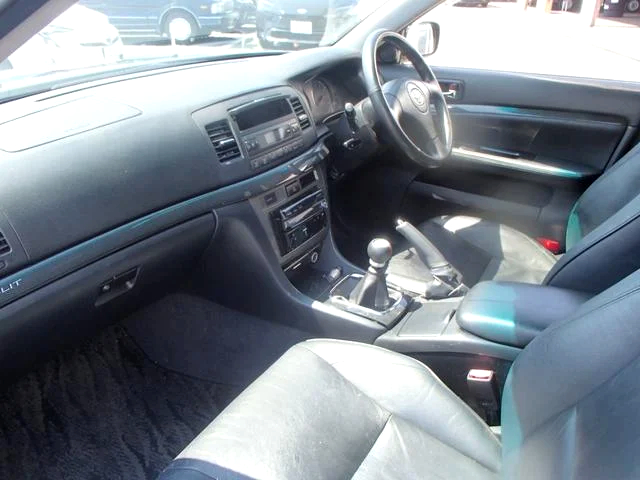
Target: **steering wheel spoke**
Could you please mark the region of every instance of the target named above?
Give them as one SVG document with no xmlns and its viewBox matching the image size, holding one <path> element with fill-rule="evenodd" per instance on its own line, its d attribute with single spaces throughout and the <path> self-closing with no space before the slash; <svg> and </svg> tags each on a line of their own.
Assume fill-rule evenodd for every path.
<svg viewBox="0 0 640 480">
<path fill-rule="evenodd" d="M 406 153 L 409 158 L 424 167 L 437 166 L 450 155 L 452 144 L 451 125 L 447 105 L 435 75 L 424 61 L 423 57 L 398 34 L 384 30 L 379 30 L 372 33 L 365 43 L 363 54 L 363 71 L 367 91 L 377 118 L 377 122 L 394 144 Z M 378 49 L 383 42 L 389 42 L 401 51 L 411 62 L 421 79 L 409 78 L 397 79 L 381 84 L 376 62 Z"/>
</svg>

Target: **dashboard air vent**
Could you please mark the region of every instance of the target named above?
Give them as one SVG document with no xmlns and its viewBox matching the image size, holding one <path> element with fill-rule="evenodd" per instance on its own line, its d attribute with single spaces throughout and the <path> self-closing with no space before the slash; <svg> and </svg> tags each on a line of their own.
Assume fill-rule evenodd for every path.
<svg viewBox="0 0 640 480">
<path fill-rule="evenodd" d="M 309 118 L 299 98 L 295 97 L 291 97 L 291 104 L 297 117 L 300 124 L 301 129 L 303 130 L 310 127 L 311 123 Z"/>
<path fill-rule="evenodd" d="M 241 153 L 237 142 L 232 132 L 228 121 L 226 120 L 221 121 L 210 124 L 205 127 L 207 133 L 213 145 L 220 162 L 226 162 L 240 157 Z"/>
<path fill-rule="evenodd" d="M 1 231 L 0 234 L 0 255 L 8 254 L 11 250 L 11 248 Z"/>
</svg>

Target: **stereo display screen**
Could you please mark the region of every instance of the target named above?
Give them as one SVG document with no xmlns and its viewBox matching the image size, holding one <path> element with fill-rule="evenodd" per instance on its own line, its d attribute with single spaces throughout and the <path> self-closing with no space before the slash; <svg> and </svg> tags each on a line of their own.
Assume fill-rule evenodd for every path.
<svg viewBox="0 0 640 480">
<path fill-rule="evenodd" d="M 293 114 L 292 109 L 290 104 L 286 98 L 279 98 L 274 100 L 262 103 L 253 107 L 243 109 L 233 115 L 240 130 L 246 130 L 288 115 Z"/>
</svg>

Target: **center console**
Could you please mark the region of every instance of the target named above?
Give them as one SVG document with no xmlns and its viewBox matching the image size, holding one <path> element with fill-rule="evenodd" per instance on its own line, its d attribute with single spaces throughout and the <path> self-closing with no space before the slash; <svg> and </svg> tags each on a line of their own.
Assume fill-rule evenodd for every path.
<svg viewBox="0 0 640 480">
<path fill-rule="evenodd" d="M 273 210 L 269 214 L 275 235 L 278 242 L 279 250 L 282 256 L 289 254 L 323 231 L 327 225 L 327 202 L 323 191 L 315 187 L 304 194 Z M 302 176 L 299 185 L 297 181 L 289 185 L 291 191 L 301 190 L 304 183 L 313 181 L 315 172 Z"/>
<path fill-rule="evenodd" d="M 232 98 L 200 109 L 192 113 L 192 118 L 209 140 L 213 151 L 213 165 L 216 171 L 216 176 L 221 184 L 233 184 L 245 179 L 253 178 L 299 156 L 304 155 L 318 143 L 318 133 L 315 125 L 309 115 L 309 108 L 302 93 L 288 86 L 283 86 L 250 93 L 241 97 Z"/>
<path fill-rule="evenodd" d="M 307 264 L 314 264 L 318 262 L 323 239 L 327 235 L 329 218 L 325 179 L 321 169 L 314 168 L 309 171 L 272 190 L 250 200 L 252 206 L 260 222 L 267 232 L 272 248 L 277 255 L 284 272 L 292 272 Z"/>
</svg>

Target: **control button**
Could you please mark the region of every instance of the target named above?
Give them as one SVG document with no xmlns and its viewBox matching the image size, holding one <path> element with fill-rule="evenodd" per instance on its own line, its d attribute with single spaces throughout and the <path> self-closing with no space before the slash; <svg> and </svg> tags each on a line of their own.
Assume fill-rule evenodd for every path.
<svg viewBox="0 0 640 480">
<path fill-rule="evenodd" d="M 260 164 L 258 159 L 255 159 L 251 161 L 250 164 L 251 169 L 255 169 L 259 168 Z"/>
<path fill-rule="evenodd" d="M 287 196 L 291 196 L 297 194 L 301 189 L 300 184 L 296 181 L 285 186 L 286 190 Z"/>
<path fill-rule="evenodd" d="M 318 262 L 319 258 L 319 254 L 317 251 L 313 251 L 310 256 L 310 261 L 312 264 L 316 264 Z"/>
<path fill-rule="evenodd" d="M 351 138 L 349 139 L 343 143 L 343 146 L 347 149 L 351 150 L 355 150 L 359 149 L 362 144 L 362 140 L 355 138 Z"/>
<path fill-rule="evenodd" d="M 264 201 L 267 207 L 275 203 L 277 200 L 276 192 L 272 192 L 264 196 Z"/>
<path fill-rule="evenodd" d="M 245 146 L 248 152 L 254 151 L 258 146 L 257 142 L 256 142 L 252 140 L 247 140 L 243 143 L 245 143 Z"/>
</svg>

